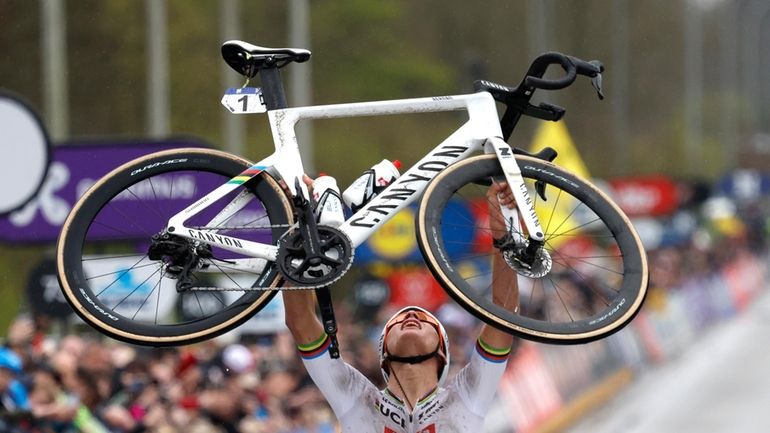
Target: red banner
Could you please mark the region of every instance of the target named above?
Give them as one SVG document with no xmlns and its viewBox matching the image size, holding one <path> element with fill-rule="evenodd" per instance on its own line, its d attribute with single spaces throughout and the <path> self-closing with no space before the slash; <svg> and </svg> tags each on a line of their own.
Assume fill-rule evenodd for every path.
<svg viewBox="0 0 770 433">
<path fill-rule="evenodd" d="M 608 181 L 614 193 L 613 198 L 625 213 L 630 216 L 658 216 L 670 214 L 675 211 L 678 205 L 677 185 L 669 178 L 662 176 L 648 176 L 646 177 L 623 178 Z"/>
<path fill-rule="evenodd" d="M 387 279 L 391 292 L 390 303 L 393 307 L 398 308 L 410 305 L 417 305 L 432 311 L 437 310 L 447 299 L 445 292 L 429 271 L 423 268 L 416 268 L 416 269 L 404 271 L 399 270 L 392 273 Z"/>
<path fill-rule="evenodd" d="M 525 343 L 518 350 L 515 356 L 509 361 L 509 365 L 501 381 L 499 390 L 501 398 L 506 409 L 511 415 L 511 420 L 515 423 L 514 430 L 518 432 L 532 432 L 547 419 L 557 413 L 564 405 L 561 397 L 550 373 L 542 358 L 541 354 L 534 344 Z"/>
</svg>

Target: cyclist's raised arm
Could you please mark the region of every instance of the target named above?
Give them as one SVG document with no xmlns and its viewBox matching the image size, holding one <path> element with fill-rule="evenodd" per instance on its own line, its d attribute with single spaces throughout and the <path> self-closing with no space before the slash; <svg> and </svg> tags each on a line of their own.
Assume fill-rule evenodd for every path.
<svg viewBox="0 0 770 433">
<path fill-rule="evenodd" d="M 316 309 L 317 301 L 313 290 L 283 290 L 282 293 L 284 302 L 285 318 L 285 322 L 298 346 L 306 346 L 317 341 L 325 334 L 323 326 L 316 313 Z M 304 183 L 310 188 L 312 185 L 312 179 L 305 175 L 303 178 Z"/>
<path fill-rule="evenodd" d="M 484 323 L 478 339 L 475 352 L 471 357 L 469 363 L 459 372 L 450 386 L 456 387 L 461 397 L 469 409 L 478 416 L 484 417 L 490 407 L 501 378 L 504 373 L 507 359 L 513 348 L 515 337 Z M 505 261 L 502 255 L 498 252 L 493 259 L 492 278 L 492 294 L 494 303 L 510 311 L 516 311 L 519 304 L 519 294 L 516 274 Z M 491 233 L 494 239 L 500 239 L 508 233 L 499 205 L 513 207 L 515 203 L 510 189 L 506 183 L 493 183 L 487 192 L 488 207 Z"/>
<path fill-rule="evenodd" d="M 494 303 L 510 311 L 517 311 L 519 304 L 519 295 L 517 274 L 505 261 L 501 253 L 494 256 L 492 271 L 492 291 Z M 513 207 L 515 203 L 512 193 L 506 183 L 493 183 L 487 193 L 490 227 L 493 238 L 498 239 L 506 233 L 506 226 L 498 205 L 498 200 L 501 205 Z M 505 351 L 512 347 L 514 337 L 489 325 L 485 324 L 481 331 L 479 344 L 486 345 L 485 349 L 496 351 Z"/>
<path fill-rule="evenodd" d="M 306 346 L 318 340 L 325 334 L 323 326 L 316 313 L 316 300 L 314 290 L 283 290 L 282 293 L 284 303 L 285 317 L 285 322 L 298 346 Z"/>
</svg>

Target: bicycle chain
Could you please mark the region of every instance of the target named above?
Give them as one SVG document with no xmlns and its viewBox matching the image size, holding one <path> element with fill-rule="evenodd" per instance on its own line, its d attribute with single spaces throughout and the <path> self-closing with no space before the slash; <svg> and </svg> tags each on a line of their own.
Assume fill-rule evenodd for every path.
<svg viewBox="0 0 770 433">
<path fill-rule="evenodd" d="M 207 226 L 192 226 L 188 228 L 200 230 L 261 230 L 271 228 L 290 228 L 295 226 L 298 224 L 280 224 L 260 226 L 255 227 L 253 226 L 215 226 L 211 227 Z"/>
<path fill-rule="evenodd" d="M 238 288 L 207 287 L 193 287 L 187 290 L 189 291 L 242 291 L 246 292 L 259 291 L 286 290 L 314 290 L 333 285 L 343 277 L 350 269 L 350 266 L 329 283 L 323 285 L 309 286 L 294 286 L 272 287 L 260 287 Z M 351 249 L 351 264 L 355 256 L 355 249 Z"/>
<path fill-rule="evenodd" d="M 344 271 L 336 278 L 327 284 L 314 286 L 269 287 L 260 287 L 238 288 L 207 287 L 193 287 L 187 290 L 190 291 L 242 291 L 246 292 L 261 291 L 271 291 L 276 290 L 280 291 L 287 290 L 314 290 L 333 285 L 343 277 L 349 269 Z"/>
<path fill-rule="evenodd" d="M 192 287 L 187 291 L 217 291 L 221 292 L 230 291 L 243 291 L 243 292 L 283 290 L 314 290 L 330 286 L 337 282 L 347 273 L 350 268 L 348 268 L 337 277 L 327 284 L 314 286 L 295 286 L 273 287 L 260 287 L 238 288 L 210 287 Z M 200 230 L 242 230 L 246 229 L 255 230 L 269 228 L 289 228 L 297 226 L 297 222 L 293 224 L 278 224 L 258 227 L 248 226 L 219 226 L 215 227 L 201 226 L 194 226 L 189 228 Z M 355 253 L 355 248 L 351 252 L 351 263 Z"/>
</svg>

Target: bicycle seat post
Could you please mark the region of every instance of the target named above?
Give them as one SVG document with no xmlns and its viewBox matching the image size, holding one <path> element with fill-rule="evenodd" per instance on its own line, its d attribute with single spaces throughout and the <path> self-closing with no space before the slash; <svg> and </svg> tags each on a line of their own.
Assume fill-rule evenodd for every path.
<svg viewBox="0 0 770 433">
<path fill-rule="evenodd" d="M 262 92 L 267 110 L 283 109 L 288 107 L 279 68 L 275 66 L 260 68 L 260 76 L 262 84 Z"/>
</svg>

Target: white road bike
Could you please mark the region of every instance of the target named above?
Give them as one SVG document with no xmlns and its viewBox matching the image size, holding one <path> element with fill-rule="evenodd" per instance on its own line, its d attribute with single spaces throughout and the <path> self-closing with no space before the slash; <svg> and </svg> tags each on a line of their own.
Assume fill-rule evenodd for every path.
<svg viewBox="0 0 770 433">
<path fill-rule="evenodd" d="M 263 308 L 280 289 L 317 289 L 328 333 L 336 332 L 327 288 L 349 270 L 356 248 L 398 212 L 419 199 L 416 227 L 417 240 L 426 263 L 448 294 L 460 305 L 488 324 L 524 338 L 556 344 L 583 343 L 604 337 L 627 325 L 642 306 L 648 283 L 647 258 L 639 238 L 628 219 L 610 198 L 590 183 L 552 164 L 557 153 L 548 148 L 535 156 L 506 144 L 521 115 L 556 121 L 562 117 L 565 109 L 545 103 L 529 103 L 535 89 L 560 89 L 571 85 L 578 75 L 588 76 L 601 98 L 601 65 L 553 52 L 538 56 L 519 85 L 513 88 L 478 80 L 473 94 L 384 101 L 287 108 L 279 69 L 293 62 L 306 62 L 312 53 L 304 49 L 266 48 L 231 40 L 221 47 L 225 62 L 248 79 L 260 75 L 262 88 L 230 89 L 222 101 L 233 112 L 268 112 L 276 152 L 256 163 L 218 150 L 187 148 L 154 153 L 132 161 L 107 174 L 82 196 L 63 226 L 57 248 L 59 280 L 64 294 L 79 316 L 102 333 L 130 343 L 156 346 L 183 345 L 214 337 L 241 324 Z M 338 227 L 317 224 L 306 185 L 300 180 L 304 171 L 294 127 L 300 120 L 449 111 L 466 110 L 469 120 Z M 478 224 L 462 203 L 481 203 L 486 213 L 486 192 L 493 181 L 510 184 L 518 208 L 503 208 L 508 233 L 491 233 L 486 244 L 479 241 L 490 226 Z M 491 300 L 491 256 L 499 253 L 519 275 L 520 307 L 516 313 L 499 307 Z M 561 66 L 565 74 L 557 79 L 542 78 L 550 64 Z M 141 241 L 122 235 L 127 229 L 146 234 Z M 496 103 L 504 104 L 506 111 L 499 117 Z"/>
</svg>

